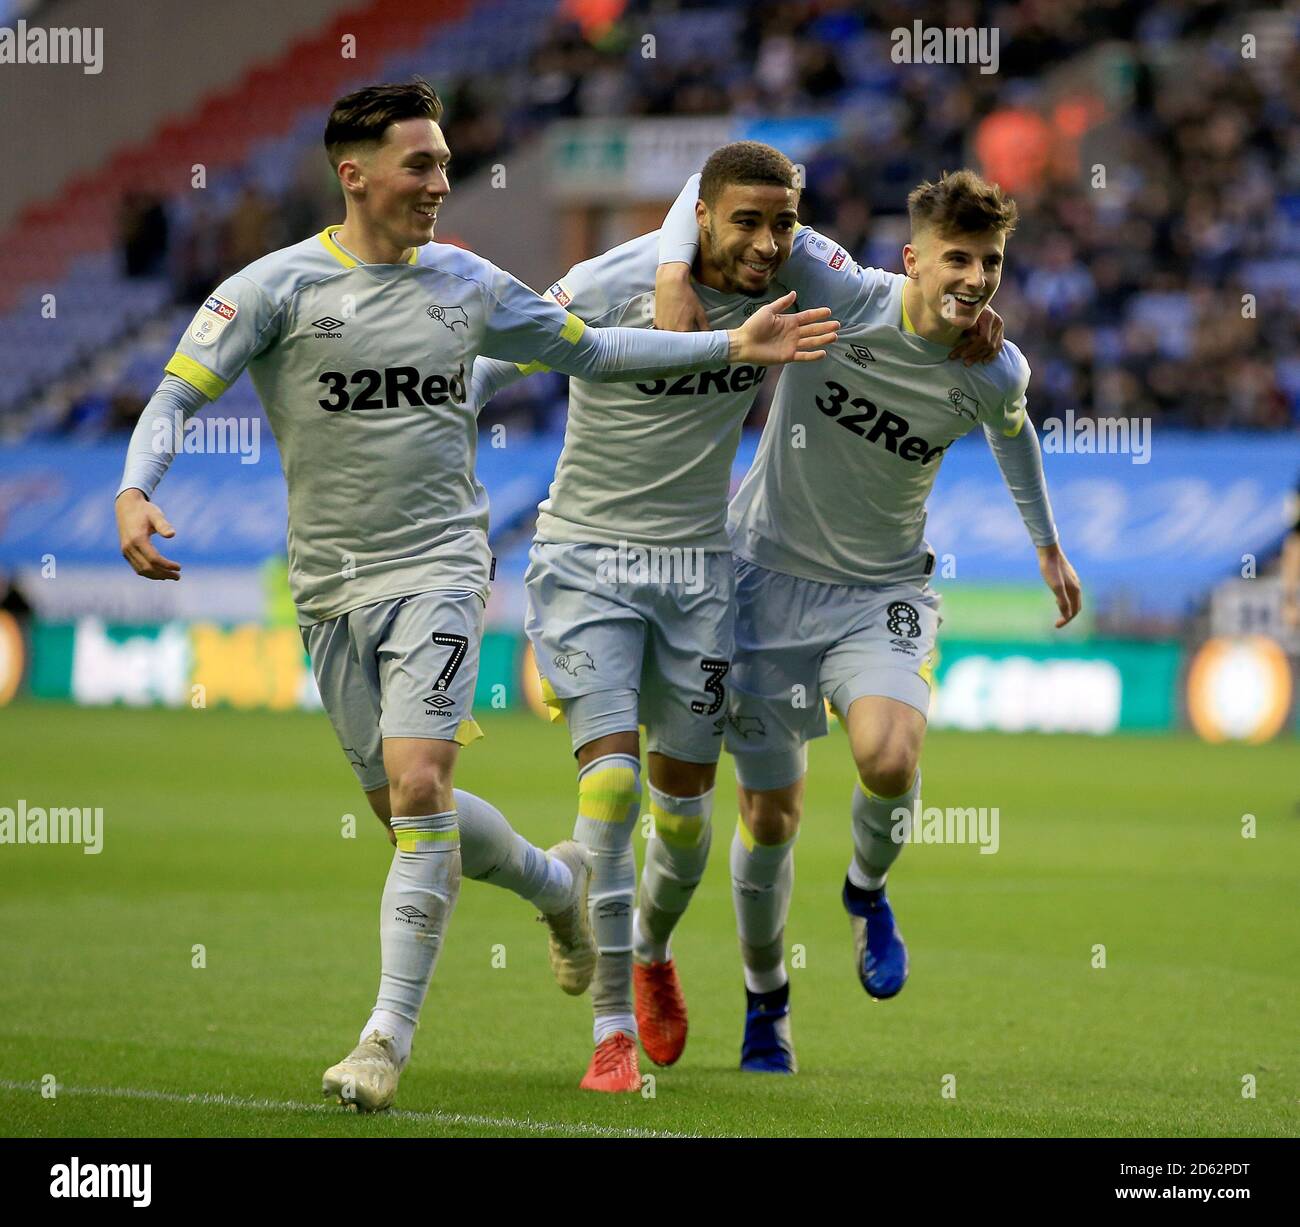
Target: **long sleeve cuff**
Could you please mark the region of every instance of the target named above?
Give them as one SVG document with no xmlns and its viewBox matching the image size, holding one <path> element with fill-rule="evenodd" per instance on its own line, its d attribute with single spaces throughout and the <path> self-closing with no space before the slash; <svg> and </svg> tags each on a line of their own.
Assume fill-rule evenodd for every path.
<svg viewBox="0 0 1300 1227">
<path fill-rule="evenodd" d="M 727 331 L 718 330 L 702 333 L 678 333 L 636 328 L 588 328 L 573 349 L 573 362 L 555 368 L 567 374 L 595 382 L 624 382 L 726 366 L 730 357 L 730 343 Z"/>
</svg>

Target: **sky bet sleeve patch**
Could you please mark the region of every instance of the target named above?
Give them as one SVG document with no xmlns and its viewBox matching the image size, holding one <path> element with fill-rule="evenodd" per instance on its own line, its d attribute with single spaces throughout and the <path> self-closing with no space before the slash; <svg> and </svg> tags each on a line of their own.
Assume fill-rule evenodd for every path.
<svg viewBox="0 0 1300 1227">
<path fill-rule="evenodd" d="M 840 271 L 850 264 L 848 253 L 841 247 L 818 234 L 811 233 L 803 246 L 808 255 L 826 264 L 834 271 Z"/>
<path fill-rule="evenodd" d="M 190 326 L 189 337 L 195 344 L 205 346 L 213 344 L 237 314 L 238 308 L 234 303 L 216 294 L 211 294 L 196 314 Z"/>
</svg>

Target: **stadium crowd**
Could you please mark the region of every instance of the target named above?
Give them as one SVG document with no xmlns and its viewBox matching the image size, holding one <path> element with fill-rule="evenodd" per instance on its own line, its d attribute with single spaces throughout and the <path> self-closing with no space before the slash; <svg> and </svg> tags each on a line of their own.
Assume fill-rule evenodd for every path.
<svg viewBox="0 0 1300 1227">
<path fill-rule="evenodd" d="M 1022 210 L 996 306 L 1035 370 L 1029 401 L 1036 419 L 1075 414 L 1146 416 L 1175 427 L 1279 430 L 1300 420 L 1300 10 L 1263 15 L 1246 4 L 1188 0 L 1000 4 L 953 0 L 927 11 L 927 24 L 998 29 L 998 71 L 984 74 L 975 65 L 892 63 L 890 31 L 913 27 L 914 9 L 900 0 L 871 6 L 816 0 L 740 5 L 654 2 L 572 5 L 523 70 L 507 81 L 441 83 L 458 176 L 467 176 L 555 118 L 636 115 L 838 116 L 840 135 L 807 159 L 801 218 L 838 239 L 860 262 L 898 269 L 905 232 L 904 202 L 911 185 L 963 164 L 973 163 L 1015 195 Z M 195 303 L 227 272 L 330 221 L 337 209 L 331 186 L 314 164 L 305 164 L 288 198 L 272 201 L 248 186 L 228 215 L 169 229 L 152 201 L 134 201 L 124 221 L 123 250 L 127 269 L 168 268 L 179 303 Z M 554 424 L 557 381 L 540 381 L 510 397 L 505 408 Z M 126 406 L 103 419 L 111 430 L 130 426 Z M 655 33 L 654 55 L 646 56 L 644 32 Z"/>
</svg>

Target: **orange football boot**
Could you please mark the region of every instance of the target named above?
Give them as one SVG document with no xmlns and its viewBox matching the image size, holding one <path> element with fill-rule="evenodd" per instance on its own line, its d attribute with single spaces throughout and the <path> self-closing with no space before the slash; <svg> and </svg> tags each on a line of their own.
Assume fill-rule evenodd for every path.
<svg viewBox="0 0 1300 1227">
<path fill-rule="evenodd" d="M 589 1069 L 580 1084 L 580 1089 L 614 1093 L 636 1093 L 642 1089 L 635 1041 L 624 1032 L 615 1032 L 600 1043 L 595 1049 Z"/>
<path fill-rule="evenodd" d="M 633 972 L 636 1017 L 643 1049 L 654 1063 L 661 1066 L 673 1065 L 682 1055 L 687 1040 L 687 1009 L 674 963 L 671 959 L 663 963 L 634 963 Z"/>
</svg>

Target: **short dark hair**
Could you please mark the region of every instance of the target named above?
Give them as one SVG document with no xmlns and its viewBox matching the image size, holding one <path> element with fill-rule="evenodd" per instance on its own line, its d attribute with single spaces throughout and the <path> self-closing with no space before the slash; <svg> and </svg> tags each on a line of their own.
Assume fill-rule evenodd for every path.
<svg viewBox="0 0 1300 1227">
<path fill-rule="evenodd" d="M 994 230 L 1009 235 L 1014 231 L 1018 218 L 1018 209 L 1014 200 L 1004 194 L 1000 186 L 988 182 L 972 169 L 963 169 L 953 172 L 944 172 L 937 183 L 923 182 L 910 192 L 907 201 L 912 232 L 930 226 L 943 234 L 979 234 Z"/>
<path fill-rule="evenodd" d="M 429 83 L 416 76 L 411 82 L 371 85 L 353 92 L 337 100 L 331 109 L 324 135 L 324 145 L 335 170 L 351 148 L 359 144 L 380 142 L 390 124 L 413 118 L 426 118 L 438 123 L 443 113 L 441 100 Z"/>
<path fill-rule="evenodd" d="M 764 143 L 745 140 L 727 144 L 714 151 L 706 161 L 701 176 L 699 196 L 710 209 L 714 207 L 723 189 L 730 185 L 774 185 L 798 191 L 794 164 L 778 150 Z"/>
</svg>

